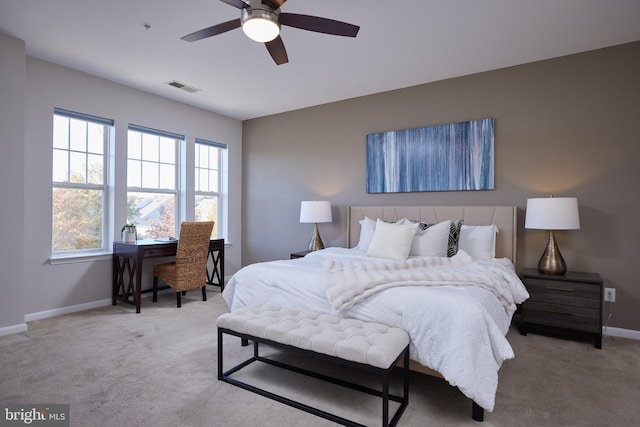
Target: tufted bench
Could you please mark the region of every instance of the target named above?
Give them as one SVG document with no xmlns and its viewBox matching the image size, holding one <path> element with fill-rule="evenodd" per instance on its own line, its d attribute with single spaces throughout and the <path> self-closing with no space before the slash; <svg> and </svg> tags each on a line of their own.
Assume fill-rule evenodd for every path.
<svg viewBox="0 0 640 427">
<path fill-rule="evenodd" d="M 255 305 L 222 315 L 217 319 L 218 335 L 218 379 L 316 415 L 347 426 L 362 426 L 355 422 L 253 386 L 235 379 L 231 375 L 254 361 L 259 361 L 380 397 L 383 401 L 382 426 L 395 426 L 408 403 L 409 369 L 409 335 L 403 330 L 376 323 L 272 305 Z M 373 389 L 267 358 L 259 354 L 259 343 L 265 343 L 275 347 L 338 363 L 381 375 L 382 380 L 382 391 Z M 254 342 L 254 356 L 227 371 L 223 371 L 223 334 L 233 335 Z M 403 357 L 403 396 L 392 395 L 389 391 L 390 373 Z M 401 403 L 389 423 L 389 400 Z"/>
</svg>

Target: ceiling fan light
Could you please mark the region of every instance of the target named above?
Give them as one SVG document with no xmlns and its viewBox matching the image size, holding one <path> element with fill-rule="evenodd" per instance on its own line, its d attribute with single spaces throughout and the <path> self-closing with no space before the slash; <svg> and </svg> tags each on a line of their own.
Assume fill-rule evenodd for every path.
<svg viewBox="0 0 640 427">
<path fill-rule="evenodd" d="M 242 27 L 244 32 L 248 37 L 257 42 L 267 42 L 276 38 L 279 34 L 280 29 L 277 24 L 269 20 L 261 18 L 252 18 L 245 22 Z"/>
<path fill-rule="evenodd" d="M 243 9 L 241 19 L 243 32 L 251 39 L 257 42 L 268 42 L 274 39 L 279 35 L 280 27 L 276 14 L 267 10 L 259 9 L 251 9 L 247 8 Z"/>
</svg>

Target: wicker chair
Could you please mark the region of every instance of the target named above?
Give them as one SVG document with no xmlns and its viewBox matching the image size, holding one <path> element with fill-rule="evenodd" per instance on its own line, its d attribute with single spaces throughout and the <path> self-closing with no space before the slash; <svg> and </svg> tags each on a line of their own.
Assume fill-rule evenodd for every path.
<svg viewBox="0 0 640 427">
<path fill-rule="evenodd" d="M 207 266 L 209 245 L 214 222 L 183 222 L 180 229 L 175 262 L 156 264 L 153 270 L 154 277 L 153 282 L 153 302 L 157 302 L 158 278 L 164 281 L 176 291 L 177 307 L 181 308 L 181 295 L 186 294 L 186 291 L 200 287 L 202 291 L 202 299 L 206 301 Z"/>
</svg>

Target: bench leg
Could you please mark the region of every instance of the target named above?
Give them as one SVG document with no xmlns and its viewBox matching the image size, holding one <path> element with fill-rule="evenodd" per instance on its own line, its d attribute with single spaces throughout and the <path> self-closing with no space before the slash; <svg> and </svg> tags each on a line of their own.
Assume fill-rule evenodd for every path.
<svg viewBox="0 0 640 427">
<path fill-rule="evenodd" d="M 405 355 L 404 362 L 404 396 L 404 400 L 408 406 L 409 395 L 409 391 L 410 371 L 409 367 L 410 365 L 410 359 L 408 351 Z"/>
<path fill-rule="evenodd" d="M 388 411 L 389 403 L 389 374 L 388 372 L 384 374 L 383 387 L 383 427 L 389 427 L 389 409 Z"/>
<path fill-rule="evenodd" d="M 218 365 L 218 380 L 221 380 L 223 376 L 223 335 L 222 331 L 218 328 L 217 330 L 218 340 L 218 346 L 217 350 L 218 354 L 218 361 L 217 359 Z"/>
</svg>

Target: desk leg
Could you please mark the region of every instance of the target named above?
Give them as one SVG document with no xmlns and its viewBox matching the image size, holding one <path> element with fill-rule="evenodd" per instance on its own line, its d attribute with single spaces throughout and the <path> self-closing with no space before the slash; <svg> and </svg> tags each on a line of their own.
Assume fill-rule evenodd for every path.
<svg viewBox="0 0 640 427">
<path fill-rule="evenodd" d="M 116 306 L 118 298 L 125 302 L 135 302 L 135 292 L 136 262 L 135 258 L 126 257 L 114 255 L 114 262 L 112 299 L 112 304 Z"/>
<path fill-rule="evenodd" d="M 224 248 L 217 250 L 209 250 L 209 257 L 212 262 L 212 268 L 210 272 L 207 264 L 207 284 L 210 285 L 220 286 L 221 292 L 224 290 Z M 207 263 L 209 265 L 209 259 Z"/>
<path fill-rule="evenodd" d="M 112 257 L 112 304 L 114 307 L 117 303 L 118 282 L 119 268 L 118 261 L 118 257 L 115 253 Z"/>
<path fill-rule="evenodd" d="M 136 313 L 140 313 L 141 307 L 141 291 L 142 285 L 141 287 L 142 271 L 142 260 L 139 255 L 136 260 L 136 265 L 134 266 L 135 270 L 135 275 L 136 277 L 134 286 L 135 288 L 135 297 Z"/>
<path fill-rule="evenodd" d="M 219 264 L 220 262 L 219 271 L 219 275 L 221 292 L 224 291 L 224 286 L 225 282 L 224 281 L 225 276 L 224 267 L 225 259 L 224 252 L 225 250 L 223 245 L 220 251 L 219 258 Z"/>
</svg>

